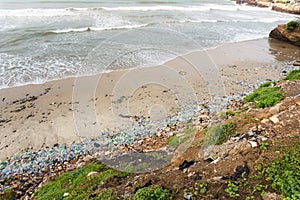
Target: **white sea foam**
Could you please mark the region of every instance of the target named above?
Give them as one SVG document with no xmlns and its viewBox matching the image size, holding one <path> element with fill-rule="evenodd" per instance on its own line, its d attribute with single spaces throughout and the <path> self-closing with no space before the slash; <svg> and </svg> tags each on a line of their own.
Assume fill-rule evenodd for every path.
<svg viewBox="0 0 300 200">
<path fill-rule="evenodd" d="M 248 33 L 238 34 L 230 41 L 232 42 L 236 42 L 247 41 L 252 40 L 259 39 L 263 38 L 268 37 L 268 34 L 263 33 L 259 32 L 255 32 L 257 33 Z"/>
<path fill-rule="evenodd" d="M 185 20 L 180 20 L 177 22 L 182 23 L 216 23 L 219 21 L 217 20 L 203 19 L 183 19 Z"/>
<path fill-rule="evenodd" d="M 16 28 L 16 26 L 12 24 L 2 24 L 4 25 L 0 26 L 0 31 L 6 31 Z"/>
<path fill-rule="evenodd" d="M 66 60 L 64 57 L 55 57 L 57 58 L 51 56 L 47 57 L 41 57 L 42 61 L 33 56 L 23 56 L 15 55 L 4 53 L 0 53 L 0 88 L 5 88 L 9 87 L 22 85 L 27 84 L 35 84 L 42 83 L 48 80 L 63 78 L 69 75 L 76 74 L 76 70 L 80 67 L 80 62 L 75 58 Z"/>
<path fill-rule="evenodd" d="M 77 32 L 94 31 L 114 30 L 125 29 L 130 29 L 139 28 L 147 26 L 147 24 L 141 24 L 139 25 L 129 25 L 117 26 L 99 27 L 90 27 L 78 28 L 62 29 L 50 31 L 48 32 L 59 33 L 64 33 Z"/>
<path fill-rule="evenodd" d="M 170 6 L 166 5 L 146 6 L 129 6 L 107 7 L 103 7 L 81 8 L 73 8 L 51 9 L 43 9 L 39 8 L 35 9 L 0 9 L 0 17 L 44 17 L 65 16 L 69 16 L 87 13 L 88 14 L 92 12 L 111 11 L 176 11 L 189 12 L 193 11 L 197 12 L 202 12 L 214 10 L 227 11 L 240 11 L 238 10 L 245 11 L 269 11 L 271 8 L 263 8 L 253 7 L 241 5 L 227 5 L 207 4 L 203 4 L 198 6 Z"/>
<path fill-rule="evenodd" d="M 248 22 L 259 23 L 272 23 L 287 20 L 283 18 L 265 18 L 263 19 L 214 19 L 216 20 L 208 19 L 185 19 L 177 21 L 179 23 L 211 23 L 228 22 L 245 22 L 250 23 Z M 173 23 L 176 23 L 176 21 L 173 21 Z"/>
<path fill-rule="evenodd" d="M 222 20 L 218 20 L 218 22 L 246 22 L 261 23 L 272 23 L 286 20 L 288 19 L 280 18 L 265 18 L 263 19 L 238 19 Z"/>
<path fill-rule="evenodd" d="M 76 15 L 75 13 L 69 10 L 65 9 L 4 9 L 6 10 L 2 9 L 0 11 L 0 17 L 46 17 L 65 16 L 69 16 Z"/>
<path fill-rule="evenodd" d="M 228 11 L 249 10 L 254 10 L 252 11 L 261 10 L 259 11 L 266 10 L 270 10 L 270 8 L 264 8 L 252 7 L 241 5 L 227 5 L 207 4 L 203 4 L 199 6 L 147 6 L 131 6 L 125 7 L 127 6 L 113 7 L 109 7 L 89 8 L 85 9 L 88 10 L 93 10 L 100 9 L 98 10 L 117 11 L 157 11 L 161 10 L 170 11 L 202 11 L 219 10 Z M 86 10 L 84 9 L 76 8 L 75 10 Z"/>
<path fill-rule="evenodd" d="M 67 16 L 77 15 L 79 13 L 89 12 L 94 11 L 94 12 L 105 11 L 184 11 L 188 12 L 193 11 L 201 11 L 218 10 L 231 11 L 235 11 L 239 9 L 245 9 L 247 8 L 231 5 L 222 5 L 208 4 L 204 4 L 206 5 L 196 6 L 141 6 L 131 6 L 125 7 L 127 6 L 113 7 L 104 7 L 82 8 L 76 8 L 54 9 L 0 9 L 0 17 L 35 17 L 33 16 L 42 17 Z"/>
</svg>

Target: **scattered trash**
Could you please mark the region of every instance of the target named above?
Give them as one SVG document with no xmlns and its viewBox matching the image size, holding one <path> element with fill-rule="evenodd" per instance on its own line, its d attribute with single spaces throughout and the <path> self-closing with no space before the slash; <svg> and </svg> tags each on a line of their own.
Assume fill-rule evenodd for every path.
<svg viewBox="0 0 300 200">
<path fill-rule="evenodd" d="M 237 166 L 233 175 L 228 177 L 229 176 L 223 176 L 222 179 L 225 180 L 232 180 L 236 181 L 238 179 L 242 177 L 248 177 L 248 176 L 250 172 L 249 167 L 248 168 L 246 161 L 244 166 Z"/>
<path fill-rule="evenodd" d="M 217 159 L 210 163 L 216 164 L 214 163 L 217 163 L 219 161 L 220 161 L 221 158 L 219 156 Z"/>
<path fill-rule="evenodd" d="M 203 125 L 208 124 L 210 120 L 208 113 L 210 109 L 210 102 L 202 101 L 200 106 L 188 103 L 188 106 L 177 113 L 173 116 L 168 116 L 163 122 L 152 123 L 148 117 L 144 116 L 130 116 L 134 124 L 128 127 L 120 128 L 112 130 L 108 129 L 99 133 L 99 137 L 91 139 L 87 138 L 78 143 L 74 143 L 67 145 L 56 143 L 51 147 L 45 146 L 35 152 L 32 147 L 27 148 L 21 153 L 3 162 L 0 162 L 0 180 L 5 180 L 5 183 L 0 181 L 0 188 L 5 188 L 15 186 L 14 190 L 18 192 L 19 197 L 23 197 L 26 190 L 16 183 L 20 180 L 29 185 L 28 190 L 35 191 L 44 180 L 50 178 L 66 171 L 71 171 L 78 168 L 92 158 L 112 158 L 122 153 L 133 152 L 140 153 L 164 149 L 169 152 L 165 143 L 165 139 L 174 136 L 186 128 L 187 122 L 197 124 L 200 120 Z M 189 161 L 184 161 L 179 167 L 180 171 L 188 168 L 197 162 L 193 160 Z M 46 121 L 49 114 L 45 112 L 41 114 L 43 119 L 38 121 L 41 123 Z M 202 176 L 195 174 L 190 177 L 196 180 L 201 180 Z M 24 101 L 34 101 L 36 97 L 27 97 Z M 0 121 L 0 125 L 10 121 L 5 119 Z M 15 102 L 17 104 L 22 104 L 24 100 Z M 237 96 L 229 98 L 237 98 L 242 99 Z M 54 102 L 53 105 L 61 105 Z M 124 115 L 120 117 L 130 117 Z M 137 142 L 142 140 L 142 144 Z M 169 92 L 168 89 L 163 92 Z"/>
<path fill-rule="evenodd" d="M 151 186 L 152 184 L 152 180 L 150 180 L 147 182 L 142 186 L 135 188 L 134 194 L 135 193 L 140 189 Z"/>
<path fill-rule="evenodd" d="M 258 146 L 257 142 L 253 141 L 248 141 L 251 145 L 252 148 L 254 148 Z"/>
<path fill-rule="evenodd" d="M 64 193 L 63 197 L 68 197 L 69 195 L 69 193 Z"/>
<path fill-rule="evenodd" d="M 203 161 L 208 162 L 210 163 L 214 161 L 212 158 L 208 158 Z"/>
<path fill-rule="evenodd" d="M 196 163 L 196 161 L 194 160 L 188 161 L 186 160 L 185 159 L 181 165 L 179 165 L 179 170 L 184 170 L 182 169 L 188 168 Z"/>
<path fill-rule="evenodd" d="M 184 199 L 189 200 L 191 200 L 192 196 L 193 195 L 189 193 L 185 193 L 187 194 L 184 194 Z"/>
</svg>

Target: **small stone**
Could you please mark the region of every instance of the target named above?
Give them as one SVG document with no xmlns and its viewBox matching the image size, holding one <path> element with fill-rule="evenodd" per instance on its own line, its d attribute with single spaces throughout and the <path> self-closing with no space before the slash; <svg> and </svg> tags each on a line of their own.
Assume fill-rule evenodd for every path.
<svg viewBox="0 0 300 200">
<path fill-rule="evenodd" d="M 277 115 L 273 115 L 275 116 L 270 117 L 270 119 L 274 124 L 279 123 L 279 119 L 278 119 Z"/>
<path fill-rule="evenodd" d="M 300 66 L 300 60 L 298 60 L 294 62 L 293 65 L 294 66 Z"/>
<path fill-rule="evenodd" d="M 64 192 L 63 197 L 68 197 L 69 195 L 69 193 L 65 193 Z"/>
<path fill-rule="evenodd" d="M 249 130 L 248 129 L 247 133 L 250 137 L 254 136 L 254 135 L 253 131 Z"/>
<path fill-rule="evenodd" d="M 263 136 L 262 136 L 258 138 L 259 140 L 264 141 L 268 140 L 268 138 Z"/>
<path fill-rule="evenodd" d="M 93 175 L 98 174 L 98 172 L 94 171 L 90 172 L 87 174 L 87 177 L 89 177 Z"/>
<path fill-rule="evenodd" d="M 281 104 L 279 104 L 281 103 L 277 104 L 269 109 L 269 113 L 273 115 L 278 114 L 280 112 L 280 108 Z"/>
<path fill-rule="evenodd" d="M 188 177 L 190 177 L 194 175 L 196 173 L 194 172 L 190 172 L 188 175 Z"/>
<path fill-rule="evenodd" d="M 260 122 L 266 124 L 267 123 L 271 120 L 268 119 L 264 119 Z"/>
<path fill-rule="evenodd" d="M 87 162 L 91 160 L 92 158 L 93 160 L 93 157 L 89 155 L 86 156 L 82 159 L 84 160 L 82 161 Z"/>
<path fill-rule="evenodd" d="M 300 106 L 300 101 L 298 101 L 297 100 L 296 105 Z"/>
<path fill-rule="evenodd" d="M 262 194 L 262 199 L 265 200 L 280 200 L 281 199 L 280 195 L 279 195 L 275 193 L 266 192 L 263 196 Z"/>
<path fill-rule="evenodd" d="M 167 132 L 166 135 L 167 137 L 171 137 L 175 134 L 172 132 Z"/>
<path fill-rule="evenodd" d="M 184 71 L 180 71 L 179 74 L 183 76 L 187 74 L 188 73 Z"/>
<path fill-rule="evenodd" d="M 27 181 L 29 178 L 25 176 L 25 177 L 22 178 L 23 181 Z M 1 184 L 1 180 L 0 182 Z"/>
<path fill-rule="evenodd" d="M 257 142 L 253 141 L 248 141 L 251 145 L 252 148 L 254 148 L 258 146 Z"/>
</svg>

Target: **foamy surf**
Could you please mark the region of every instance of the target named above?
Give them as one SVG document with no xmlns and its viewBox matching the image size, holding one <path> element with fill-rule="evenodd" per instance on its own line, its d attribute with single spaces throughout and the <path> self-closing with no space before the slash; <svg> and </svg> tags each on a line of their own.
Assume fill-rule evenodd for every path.
<svg viewBox="0 0 300 200">
<path fill-rule="evenodd" d="M 199 11 L 203 11 L 201 12 L 214 10 L 233 11 L 244 10 L 255 11 L 261 9 L 261 8 L 241 6 L 221 5 L 209 4 L 205 4 L 200 6 L 171 6 L 167 5 L 161 6 L 131 6 L 109 7 L 103 7 L 81 8 L 76 8 L 54 9 L 49 9 L 45 8 L 43 9 L 35 8 L 37 9 L 32 8 L 28 9 L 0 9 L 0 17 L 45 17 L 66 16 L 70 16 L 92 12 L 115 11 L 180 11 L 184 12 Z M 268 9 L 270 8 L 265 8 Z"/>
<path fill-rule="evenodd" d="M 114 30 L 130 29 L 146 27 L 149 24 L 141 24 L 139 25 L 126 25 L 122 26 L 104 27 L 88 27 L 72 29 L 73 28 L 67 29 L 63 29 L 48 31 L 51 33 L 64 33 L 81 32 L 97 31 Z"/>
<path fill-rule="evenodd" d="M 182 39 L 171 39 L 176 33 L 204 48 L 213 48 L 227 43 L 267 37 L 269 31 L 279 23 L 285 23 L 293 19 L 295 15 L 277 13 L 268 9 L 239 5 L 227 0 L 212 0 L 182 1 L 178 0 L 166 1 L 151 1 L 129 0 L 123 1 L 116 0 L 88 1 L 80 0 L 76 1 L 58 0 L 43 1 L 39 0 L 32 0 L 23 4 L 17 4 L 11 0 L 1 0 L 0 19 L 0 88 L 31 83 L 37 83 L 67 77 L 82 71 L 90 75 L 101 72 L 103 66 L 97 65 L 92 69 L 83 64 L 84 60 L 98 46 L 103 47 L 97 50 L 104 53 L 108 58 L 114 58 L 117 52 L 121 55 L 126 55 L 126 62 L 115 63 L 113 70 L 119 70 L 128 65 L 130 67 L 136 58 L 143 58 L 137 64 L 142 67 L 163 63 L 170 58 L 161 55 L 160 51 L 155 52 L 144 49 L 148 47 L 145 41 L 151 41 L 151 48 L 155 48 L 172 51 L 177 48 L 192 50 L 190 45 L 181 45 Z M 151 30 L 165 28 L 165 33 L 151 35 L 146 31 L 142 36 L 128 34 L 143 29 Z M 103 50 L 113 45 L 111 43 L 101 46 L 106 41 L 115 41 L 116 37 L 120 39 L 111 51 Z M 169 36 L 163 39 L 165 35 Z"/>
<path fill-rule="evenodd" d="M 1 9 L 0 12 L 0 17 L 48 17 L 65 16 L 69 16 L 76 15 L 76 13 L 66 9 L 14 9 Z"/>
</svg>

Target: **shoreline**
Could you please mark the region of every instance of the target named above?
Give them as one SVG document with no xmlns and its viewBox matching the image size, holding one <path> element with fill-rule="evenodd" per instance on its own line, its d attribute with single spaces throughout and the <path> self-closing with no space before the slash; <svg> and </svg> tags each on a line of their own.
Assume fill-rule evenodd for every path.
<svg viewBox="0 0 300 200">
<path fill-rule="evenodd" d="M 19 87 L 41 85 L 53 82 L 66 80 L 67 79 L 74 79 L 82 77 L 86 77 L 99 76 L 99 74 L 108 74 L 113 72 L 124 71 L 126 71 L 124 69 L 121 69 L 117 70 L 111 70 L 95 74 L 79 75 L 81 76 L 76 75 L 72 75 L 61 78 L 57 78 L 46 80 L 44 80 L 40 82 L 33 82 L 23 83 L 19 83 L 13 86 L 8 86 L 0 87 L 0 91 L 4 89 L 18 88 Z M 194 51 L 189 52 L 184 55 L 187 55 L 195 52 L 202 51 L 209 51 L 224 47 L 224 46 L 237 44 L 238 43 L 249 43 L 257 41 L 268 40 L 269 38 L 270 37 L 266 36 L 262 38 L 250 39 L 239 41 L 231 41 L 214 46 L 210 47 L 206 47 L 200 50 Z M 175 57 L 161 63 L 161 65 L 163 65 L 177 58 Z M 129 69 L 125 69 L 128 70 L 133 70 L 136 68 L 131 68 Z M 152 66 L 150 67 L 154 67 L 156 66 Z"/>
<path fill-rule="evenodd" d="M 57 143 L 61 144 L 81 141 L 82 138 L 89 137 L 89 134 L 85 135 L 77 134 L 82 124 L 74 124 L 74 114 L 76 109 L 87 112 L 90 107 L 96 115 L 96 121 L 85 121 L 91 124 L 86 127 L 94 127 L 96 122 L 99 131 L 98 122 L 106 130 L 118 127 L 118 122 L 115 126 L 111 126 L 117 120 L 123 118 L 111 112 L 118 107 L 123 100 L 113 96 L 113 92 L 116 92 L 116 87 L 120 82 L 120 78 L 126 78 L 128 72 L 119 71 L 102 75 L 100 82 L 98 76 L 91 76 L 80 78 L 85 83 L 97 84 L 94 88 L 96 92 L 89 93 L 86 87 L 81 88 L 83 93 L 74 99 L 74 77 L 38 85 L 31 85 L 2 89 L 0 93 L 3 98 L 1 102 L 1 138 L 4 138 L 0 144 L 0 160 L 10 157 L 24 149 L 29 148 L 36 150 L 48 146 L 52 146 Z M 294 66 L 285 64 L 292 61 L 292 56 L 286 52 L 299 53 L 299 49 L 288 44 L 274 40 L 256 40 L 242 43 L 227 44 L 207 52 L 216 65 L 225 87 L 225 95 L 230 96 L 242 96 L 253 89 L 259 84 L 269 79 L 276 80 L 282 76 L 282 72 Z M 169 79 L 171 91 L 163 85 L 153 85 L 149 84 L 144 87 L 131 86 L 126 84 L 120 88 L 125 90 L 134 88 L 128 101 L 131 108 L 131 116 L 141 116 L 150 117 L 149 112 L 152 108 L 151 106 L 158 104 L 165 108 L 166 116 L 180 106 L 174 95 L 174 91 L 184 94 L 183 88 L 176 86 L 176 81 Z M 168 67 L 173 67 L 170 72 L 179 74 L 196 95 L 200 103 L 204 100 L 209 101 L 207 87 L 203 79 L 198 72 L 183 60 L 177 59 L 167 62 Z M 153 72 L 160 73 L 161 67 L 150 68 L 135 71 L 142 74 Z M 188 59 L 197 60 L 197 52 Z M 121 102 L 111 104 L 115 100 L 120 100 Z M 160 81 L 153 75 L 155 81 Z M 166 70 L 165 77 L 169 75 Z M 83 100 L 80 96 L 86 96 Z"/>
</svg>

